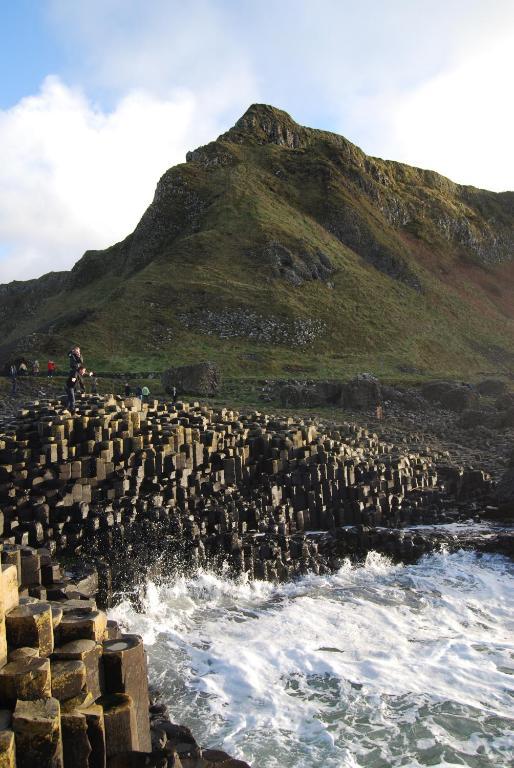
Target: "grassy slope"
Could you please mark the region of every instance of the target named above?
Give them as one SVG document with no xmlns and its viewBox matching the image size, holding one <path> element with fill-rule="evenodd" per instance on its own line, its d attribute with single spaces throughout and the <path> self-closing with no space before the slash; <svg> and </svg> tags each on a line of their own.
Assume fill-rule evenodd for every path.
<svg viewBox="0 0 514 768">
<path fill-rule="evenodd" d="M 188 228 L 181 198 L 172 196 L 164 202 L 163 215 L 167 221 L 180 222 L 180 235 L 160 248 L 143 269 L 130 270 L 130 247 L 122 244 L 94 257 L 88 279 L 37 304 L 33 315 L 22 315 L 7 340 L 19 351 L 44 360 L 47 354 L 61 355 L 72 341 L 80 341 L 92 366 L 110 370 L 152 369 L 208 358 L 220 362 L 226 376 L 334 378 L 365 370 L 395 378 L 406 365 L 431 375 L 470 376 L 487 371 L 510 370 L 514 357 L 513 263 L 486 267 L 442 237 L 432 223 L 440 210 L 457 216 L 472 215 L 451 182 L 399 164 L 374 160 L 373 169 L 388 179 L 387 195 L 392 192 L 405 204 L 430 206 L 426 216 L 400 228 L 390 226 L 360 180 L 369 178 L 359 151 L 340 150 L 314 131 L 315 141 L 306 149 L 293 150 L 271 144 L 218 142 L 233 157 L 230 165 L 206 167 L 194 161 L 168 171 L 205 203 L 198 228 Z M 213 310 L 247 307 L 264 316 L 273 315 L 282 319 L 317 318 L 325 322 L 327 334 L 306 349 L 259 344 L 244 338 L 222 339 L 184 329 L 176 314 L 203 307 Z M 422 293 L 380 271 L 325 229 L 325 218 L 348 206 L 357 212 L 359 224 L 388 253 L 394 254 L 423 285 Z M 313 279 L 297 287 L 274 276 L 261 251 L 272 240 L 295 250 L 323 251 L 337 269 L 328 283 Z M 65 320 L 48 331 L 48 322 L 86 308 L 93 313 L 76 324 Z M 484 193 L 484 205 L 490 218 L 492 205 L 497 219 L 507 215 L 492 193 Z M 45 332 L 31 338 L 30 334 L 43 327 Z M 101 267 L 100 278 L 90 280 Z"/>
</svg>

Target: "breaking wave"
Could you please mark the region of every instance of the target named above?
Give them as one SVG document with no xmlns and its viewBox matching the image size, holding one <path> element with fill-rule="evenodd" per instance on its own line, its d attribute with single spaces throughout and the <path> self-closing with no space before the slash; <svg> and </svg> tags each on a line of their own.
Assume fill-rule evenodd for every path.
<svg viewBox="0 0 514 768">
<path fill-rule="evenodd" d="M 296 582 L 281 585 L 232 579 L 201 571 L 193 578 L 179 578 L 164 584 L 149 583 L 143 612 L 137 613 L 127 599 L 110 613 L 125 626 L 143 635 L 149 654 L 151 682 L 161 691 L 175 722 L 187 723 L 204 746 L 218 747 L 261 768 L 361 768 L 374 768 L 465 765 L 472 768 L 507 767 L 514 759 L 514 611 L 514 564 L 500 556 L 440 552 L 409 566 L 394 565 L 386 558 L 371 552 L 363 567 L 346 564 L 331 576 L 307 576 Z"/>
</svg>

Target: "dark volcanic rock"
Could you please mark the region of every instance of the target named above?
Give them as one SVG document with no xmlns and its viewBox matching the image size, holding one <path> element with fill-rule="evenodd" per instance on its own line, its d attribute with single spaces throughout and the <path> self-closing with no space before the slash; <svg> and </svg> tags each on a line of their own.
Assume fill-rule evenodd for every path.
<svg viewBox="0 0 514 768">
<path fill-rule="evenodd" d="M 458 426 L 464 429 L 471 429 L 477 426 L 483 425 L 488 426 L 494 426 L 498 420 L 498 415 L 492 408 L 486 409 L 482 409 L 473 408 L 463 411 L 457 423 Z"/>
<path fill-rule="evenodd" d="M 514 408 L 514 393 L 506 393 L 501 395 L 496 399 L 494 404 L 497 409 L 501 411 L 511 409 L 509 408 Z"/>
<path fill-rule="evenodd" d="M 498 419 L 498 426 L 501 428 L 509 428 L 514 427 L 514 406 L 512 406 L 504 412 L 499 414 Z"/>
<path fill-rule="evenodd" d="M 375 377 L 370 374 L 359 374 L 355 379 L 343 385 L 341 395 L 341 403 L 343 407 L 358 410 L 367 410 L 374 407 L 382 401 L 382 394 L 380 382 Z"/>
<path fill-rule="evenodd" d="M 478 402 L 478 394 L 472 389 L 470 385 L 452 382 L 438 381 L 433 381 L 423 384 L 422 389 L 423 396 L 429 401 L 438 403 L 446 409 L 457 412 L 461 412 L 468 408 L 470 408 Z"/>
<path fill-rule="evenodd" d="M 497 379 L 487 379 L 480 382 L 476 385 L 476 390 L 480 395 L 489 396 L 496 396 L 503 395 L 507 390 L 507 385 L 504 381 Z"/>
<path fill-rule="evenodd" d="M 509 467 L 504 474 L 497 486 L 496 492 L 499 503 L 514 512 L 514 467 Z"/>
<path fill-rule="evenodd" d="M 162 375 L 162 383 L 167 393 L 171 394 L 173 385 L 177 388 L 177 393 L 188 393 L 206 396 L 215 394 L 219 389 L 221 382 L 221 374 L 219 368 L 213 362 L 202 362 L 196 364 L 172 368 L 165 371 Z"/>
</svg>

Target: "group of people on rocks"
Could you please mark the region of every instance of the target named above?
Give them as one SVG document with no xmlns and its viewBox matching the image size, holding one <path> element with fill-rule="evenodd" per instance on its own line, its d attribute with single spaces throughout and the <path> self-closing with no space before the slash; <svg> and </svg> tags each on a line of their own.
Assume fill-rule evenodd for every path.
<svg viewBox="0 0 514 768">
<path fill-rule="evenodd" d="M 87 373 L 81 351 L 79 346 L 73 346 L 68 355 L 70 370 L 66 382 L 67 406 L 72 413 L 75 410 L 77 393 L 85 393 L 84 377 Z M 144 402 L 148 402 L 150 391 L 147 385 L 135 387 L 135 395 Z M 98 392 L 98 379 L 91 370 L 88 375 L 92 378 L 91 394 L 96 395 Z M 124 386 L 124 393 L 127 398 L 132 395 L 132 389 L 127 381 Z M 176 399 L 176 389 L 174 386 L 173 391 L 174 402 Z"/>
<path fill-rule="evenodd" d="M 68 407 L 73 411 L 75 407 L 76 393 L 85 391 L 85 387 L 83 377 L 87 373 L 79 346 L 74 346 L 68 354 L 69 362 L 69 374 L 66 380 L 66 391 Z M 29 376 L 29 366 L 25 360 L 17 364 L 13 362 L 9 367 L 9 377 L 11 381 L 11 395 L 16 397 L 19 377 Z M 57 364 L 50 358 L 47 364 L 47 374 L 49 378 L 53 378 L 57 370 Z M 30 373 L 35 376 L 39 376 L 40 372 L 40 365 L 38 360 L 34 360 L 31 365 Z M 95 376 L 92 381 L 92 394 L 96 393 L 98 383 Z M 90 372 L 90 376 L 94 376 L 93 372 Z"/>
<path fill-rule="evenodd" d="M 9 367 L 9 377 L 11 381 L 12 389 L 12 395 L 16 395 L 17 389 L 17 383 L 18 377 L 27 377 L 30 375 L 38 377 L 41 372 L 39 360 L 36 359 L 29 364 L 25 359 L 18 363 L 12 363 Z M 47 367 L 47 374 L 49 378 L 53 377 L 55 375 L 57 367 L 53 360 L 48 360 Z"/>
<path fill-rule="evenodd" d="M 91 394 L 98 395 L 98 379 L 92 371 L 87 371 L 80 347 L 75 344 L 68 353 L 69 367 L 69 372 L 65 382 L 66 400 L 67 406 L 71 413 L 75 411 L 77 395 L 86 392 L 84 378 L 87 374 L 91 379 Z M 23 360 L 18 366 L 14 363 L 10 366 L 9 375 L 12 385 L 11 395 L 16 397 L 18 376 L 29 376 L 28 364 Z M 145 384 L 143 386 L 139 385 L 133 389 L 127 380 L 124 384 L 124 397 L 136 396 L 144 402 L 148 402 L 150 391 L 149 387 Z M 47 374 L 49 378 L 53 378 L 57 370 L 57 364 L 51 358 L 47 364 Z M 32 375 L 39 375 L 40 371 L 39 361 L 35 360 L 32 364 Z M 177 388 L 173 386 L 171 392 L 173 403 L 177 401 Z"/>
</svg>

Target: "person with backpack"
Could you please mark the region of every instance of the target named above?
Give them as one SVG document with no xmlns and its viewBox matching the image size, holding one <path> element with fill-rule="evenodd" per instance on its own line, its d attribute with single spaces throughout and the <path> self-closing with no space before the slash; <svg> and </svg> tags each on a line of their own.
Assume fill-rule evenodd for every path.
<svg viewBox="0 0 514 768">
<path fill-rule="evenodd" d="M 76 402 L 76 391 L 82 387 L 82 391 L 84 391 L 84 386 L 82 378 L 86 370 L 84 366 L 80 366 L 75 373 L 71 371 L 66 381 L 67 404 L 69 410 L 72 414 L 75 410 Z"/>
</svg>

